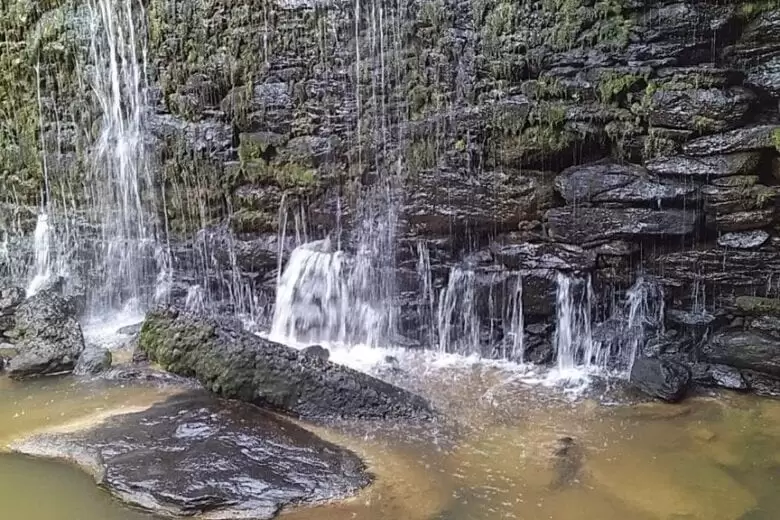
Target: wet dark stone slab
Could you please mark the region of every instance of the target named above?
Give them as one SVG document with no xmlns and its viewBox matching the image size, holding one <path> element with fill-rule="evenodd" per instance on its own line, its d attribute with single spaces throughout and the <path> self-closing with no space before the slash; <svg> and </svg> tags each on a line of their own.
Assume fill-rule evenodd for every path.
<svg viewBox="0 0 780 520">
<path fill-rule="evenodd" d="M 744 369 L 780 376 L 780 341 L 773 337 L 754 331 L 731 330 L 718 333 L 711 338 L 709 342 L 702 347 L 702 358 L 712 363 L 722 364 Z"/>
<path fill-rule="evenodd" d="M 595 267 L 595 255 L 577 246 L 565 244 L 547 243 L 497 243 L 492 244 L 491 249 L 496 260 L 510 269 L 529 270 L 587 271 Z"/>
<path fill-rule="evenodd" d="M 632 204 L 659 204 L 680 201 L 695 195 L 696 187 L 654 177 L 648 174 L 647 170 L 637 165 L 616 163 L 609 161 L 601 161 L 594 163 L 572 167 L 563 171 L 556 179 L 555 184 L 557 189 L 568 203 L 572 204 L 580 202 L 604 203 L 613 202 Z"/>
<path fill-rule="evenodd" d="M 760 152 L 743 152 L 731 154 L 706 156 L 702 157 L 676 156 L 655 158 L 647 162 L 645 166 L 652 173 L 663 176 L 671 176 L 690 177 L 706 179 L 712 177 L 717 177 L 737 175 L 744 175 L 753 173 L 758 166 L 761 156 Z"/>
<path fill-rule="evenodd" d="M 555 239 L 569 243 L 580 244 L 603 240 L 626 238 L 650 238 L 668 236 L 683 236 L 690 235 L 695 231 L 699 216 L 695 212 L 683 210 L 656 210 L 639 208 L 564 207 L 552 209 L 546 213 L 550 235 Z"/>
<path fill-rule="evenodd" d="M 651 396 L 670 402 L 677 402 L 683 399 L 688 390 L 691 380 L 691 373 L 687 366 L 674 361 L 650 358 L 638 358 L 634 362 L 629 379 L 630 384 L 639 390 Z"/>
<path fill-rule="evenodd" d="M 748 390 L 748 383 L 738 369 L 724 365 L 701 363 L 694 363 L 691 368 L 694 383 L 704 386 L 713 386 L 735 390 Z"/>
<path fill-rule="evenodd" d="M 72 433 L 43 434 L 17 443 L 13 449 L 24 454 L 71 460 L 93 474 L 100 485 L 125 502 L 165 516 L 187 516 L 206 515 L 211 519 L 272 519 L 284 506 L 315 503 L 349 497 L 372 481 L 361 460 L 351 452 L 321 439 L 312 433 L 278 416 L 245 403 L 218 399 L 202 391 L 176 397 L 142 412 L 113 417 L 88 430 Z"/>
<path fill-rule="evenodd" d="M 241 400 L 304 417 L 395 418 L 429 419 L 435 415 L 427 401 L 412 393 L 347 367 L 307 355 L 296 349 L 270 341 L 245 331 L 240 326 L 186 313 L 172 308 L 154 310 L 147 315 L 139 339 L 139 349 L 147 354 L 149 359 L 172 373 L 195 378 L 207 389 L 223 397 Z"/>
<path fill-rule="evenodd" d="M 774 140 L 774 133 L 780 130 L 780 125 L 760 125 L 742 128 L 723 133 L 710 135 L 692 140 L 683 146 L 683 150 L 687 155 L 702 156 L 766 149 L 773 149 L 775 145 Z"/>
<path fill-rule="evenodd" d="M 696 89 L 674 90 L 661 89 L 655 92 L 651 99 L 649 120 L 652 125 L 657 126 L 694 130 L 701 133 L 719 132 L 737 127 L 742 123 L 756 97 L 752 92 L 741 87 L 732 87 L 728 89 Z"/>
<path fill-rule="evenodd" d="M 718 244 L 720 247 L 736 249 L 752 249 L 762 246 L 769 238 L 769 233 L 762 230 L 758 230 L 756 231 L 732 232 L 723 234 L 722 236 L 718 238 Z"/>
</svg>

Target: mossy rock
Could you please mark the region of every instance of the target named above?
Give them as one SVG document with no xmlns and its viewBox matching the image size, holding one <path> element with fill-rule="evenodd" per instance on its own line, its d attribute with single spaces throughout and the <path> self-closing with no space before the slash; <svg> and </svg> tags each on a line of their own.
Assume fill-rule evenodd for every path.
<svg viewBox="0 0 780 520">
<path fill-rule="evenodd" d="M 735 301 L 735 305 L 738 311 L 745 314 L 752 315 L 773 315 L 780 316 L 780 299 L 751 296 L 738 296 Z"/>
</svg>

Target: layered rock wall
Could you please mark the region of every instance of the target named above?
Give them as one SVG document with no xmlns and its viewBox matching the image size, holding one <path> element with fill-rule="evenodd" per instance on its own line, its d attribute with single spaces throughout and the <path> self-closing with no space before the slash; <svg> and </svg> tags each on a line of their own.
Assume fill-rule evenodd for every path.
<svg viewBox="0 0 780 520">
<path fill-rule="evenodd" d="M 291 244 L 276 242 L 280 228 L 305 227 L 309 237 L 341 236 L 346 244 L 371 187 L 389 183 L 397 188 L 397 259 L 402 333 L 422 342 L 426 335 L 415 310 L 422 288 L 416 274 L 418 243 L 426 247 L 436 294 L 447 282 L 450 267 L 466 260 L 491 305 L 519 270 L 525 281 L 526 345 L 549 345 L 558 270 L 592 278 L 602 316 L 641 271 L 664 286 L 670 312 L 667 333 L 682 338 L 667 354 L 708 363 L 699 370 L 711 379 L 710 364 L 737 366 L 740 382 L 770 377 L 760 363 L 733 361 L 737 341 L 771 353 L 780 340 L 769 313 L 748 316 L 734 301 L 741 296 L 780 297 L 777 212 L 780 171 L 780 8 L 775 1 L 739 2 L 611 0 L 444 0 L 401 2 L 210 0 L 197 3 L 147 0 L 145 8 L 151 111 L 147 122 L 155 143 L 159 212 L 173 240 L 181 283 L 192 282 L 192 250 L 207 240 L 209 264 L 252 280 L 254 291 L 272 294 L 279 251 L 289 251 Z M 89 145 L 100 123 L 100 110 L 83 83 L 85 7 L 74 0 L 16 2 L 0 16 L 0 110 L 0 166 L 5 229 L 25 229 L 25 206 L 39 201 L 44 174 L 48 173 L 61 208 L 89 205 Z M 501 337 L 485 310 L 482 327 Z M 538 360 L 550 359 L 541 346 Z"/>
</svg>

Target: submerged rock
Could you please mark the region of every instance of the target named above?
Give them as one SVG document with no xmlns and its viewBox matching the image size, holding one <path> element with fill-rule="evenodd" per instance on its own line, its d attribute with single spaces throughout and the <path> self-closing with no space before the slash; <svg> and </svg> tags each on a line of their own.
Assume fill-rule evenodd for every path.
<svg viewBox="0 0 780 520">
<path fill-rule="evenodd" d="M 370 483 L 371 478 L 357 456 L 276 415 L 241 402 L 221 400 L 200 392 L 172 398 L 143 412 L 114 417 L 86 431 L 36 436 L 16 444 L 15 451 L 31 455 L 70 460 L 93 474 L 100 485 L 125 502 L 164 516 L 203 516 L 212 519 L 268 519 L 277 515 L 285 505 L 310 504 L 348 497 Z"/>
<path fill-rule="evenodd" d="M 554 458 L 553 461 L 554 478 L 550 486 L 553 490 L 564 488 L 576 484 L 582 469 L 584 454 L 581 446 L 571 437 L 566 436 L 558 439 L 553 454 Z"/>
<path fill-rule="evenodd" d="M 340 365 L 307 355 L 296 349 L 266 340 L 243 330 L 222 325 L 213 320 L 191 316 L 173 309 L 149 312 L 140 334 L 139 348 L 147 353 L 151 361 L 159 363 L 164 369 L 179 375 L 194 376 L 208 389 L 222 396 L 241 400 L 306 417 L 415 418 L 431 418 L 433 413 L 428 403 L 418 396 L 365 374 Z"/>
<path fill-rule="evenodd" d="M 20 304 L 15 313 L 16 325 L 14 333 L 19 354 L 11 359 L 8 368 L 9 376 L 16 378 L 65 372 L 71 371 L 84 348 L 84 340 L 81 328 L 74 316 L 75 311 L 66 298 L 52 292 L 41 292 Z"/>
<path fill-rule="evenodd" d="M 648 358 L 637 358 L 633 365 L 629 380 L 634 387 L 651 396 L 670 402 L 677 402 L 683 399 L 688 390 L 691 379 L 691 373 L 687 366 L 674 361 Z"/>
<path fill-rule="evenodd" d="M 73 371 L 74 375 L 91 375 L 100 373 L 110 369 L 112 362 L 112 354 L 108 349 L 92 345 L 86 348 L 80 355 Z"/>
</svg>

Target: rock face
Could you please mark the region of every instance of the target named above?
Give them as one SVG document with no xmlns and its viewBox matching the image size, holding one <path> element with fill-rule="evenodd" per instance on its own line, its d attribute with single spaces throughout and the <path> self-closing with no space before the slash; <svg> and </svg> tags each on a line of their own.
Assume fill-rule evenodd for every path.
<svg viewBox="0 0 780 520">
<path fill-rule="evenodd" d="M 91 429 L 81 432 L 38 436 L 16 444 L 13 449 L 21 453 L 69 460 L 78 464 L 93 474 L 100 485 L 125 502 L 164 516 L 201 516 L 216 519 L 271 519 L 285 506 L 311 504 L 349 497 L 372 481 L 361 460 L 351 452 L 322 440 L 302 428 L 271 413 L 241 402 L 220 400 L 202 393 L 192 393 L 170 399 L 143 412 L 114 417 Z"/>
<path fill-rule="evenodd" d="M 84 341 L 81 328 L 74 316 L 74 309 L 66 299 L 52 292 L 43 291 L 20 304 L 15 313 L 15 328 L 13 333 L 18 354 L 12 358 L 6 369 L 11 377 L 18 378 L 71 371 L 84 348 Z"/>
<path fill-rule="evenodd" d="M 670 402 L 676 402 L 681 400 L 688 390 L 691 380 L 691 372 L 685 365 L 669 360 L 662 360 L 646 358 L 639 358 L 634 363 L 630 375 L 629 382 L 636 388 L 649 395 Z"/>
<path fill-rule="evenodd" d="M 147 0 L 135 17 L 146 16 L 149 88 L 145 139 L 156 157 L 142 199 L 161 202 L 171 253 L 171 301 L 219 313 L 252 315 L 261 329 L 269 323 L 261 310 L 272 306 L 278 269 L 299 243 L 330 238 L 347 252 L 370 252 L 367 270 L 380 273 L 368 285 L 372 303 L 381 298 L 392 312 L 390 337 L 404 345 L 437 346 L 444 335 L 463 336 L 468 327 L 481 355 L 506 356 L 506 343 L 519 335 L 511 326 L 512 289 L 522 287 L 523 337 L 529 360 L 551 361 L 559 272 L 591 282 L 595 292 L 590 316 L 609 317 L 621 312 L 639 271 L 662 286 L 675 339 L 664 344 L 670 358 L 701 363 L 701 346 L 742 318 L 732 301 L 739 296 L 779 297 L 780 119 L 778 77 L 780 10 L 775 2 L 633 1 L 629 2 L 458 0 L 362 3 L 339 0 L 280 2 L 204 0 L 181 10 L 173 0 Z M 0 122 L 0 173 L 0 193 L 11 194 L 0 202 L 0 279 L 17 281 L 32 255 L 29 244 L 42 191 L 56 199 L 51 206 L 91 216 L 96 179 L 90 151 L 104 117 L 83 73 L 93 70 L 82 30 L 90 21 L 67 0 L 25 3 L 1 13 L 0 98 L 8 101 L 2 112 L 17 116 Z M 77 233 L 84 243 L 69 270 L 90 291 L 98 222 L 90 221 Z M 737 368 L 748 386 L 770 387 L 768 372 Z M 441 316 L 468 317 L 469 326 L 448 333 L 438 311 L 455 306 Z M 44 163 L 54 185 L 43 191 Z M 354 23 L 372 19 L 381 11 L 385 24 Z M 0 315 L 0 331 L 11 326 L 7 313 Z M 741 329 L 766 333 L 753 327 L 751 315 Z M 74 74 L 62 76 L 63 62 Z"/>
<path fill-rule="evenodd" d="M 200 319 L 169 309 L 152 312 L 148 315 L 140 333 L 139 348 L 147 353 L 150 360 L 158 363 L 165 369 L 176 374 L 195 377 L 208 389 L 227 398 L 237 399 L 304 417 L 403 418 L 431 418 L 433 413 L 427 402 L 420 397 L 383 382 L 365 374 L 282 345 L 265 340 L 250 333 L 221 326 L 213 321 Z"/>
</svg>

